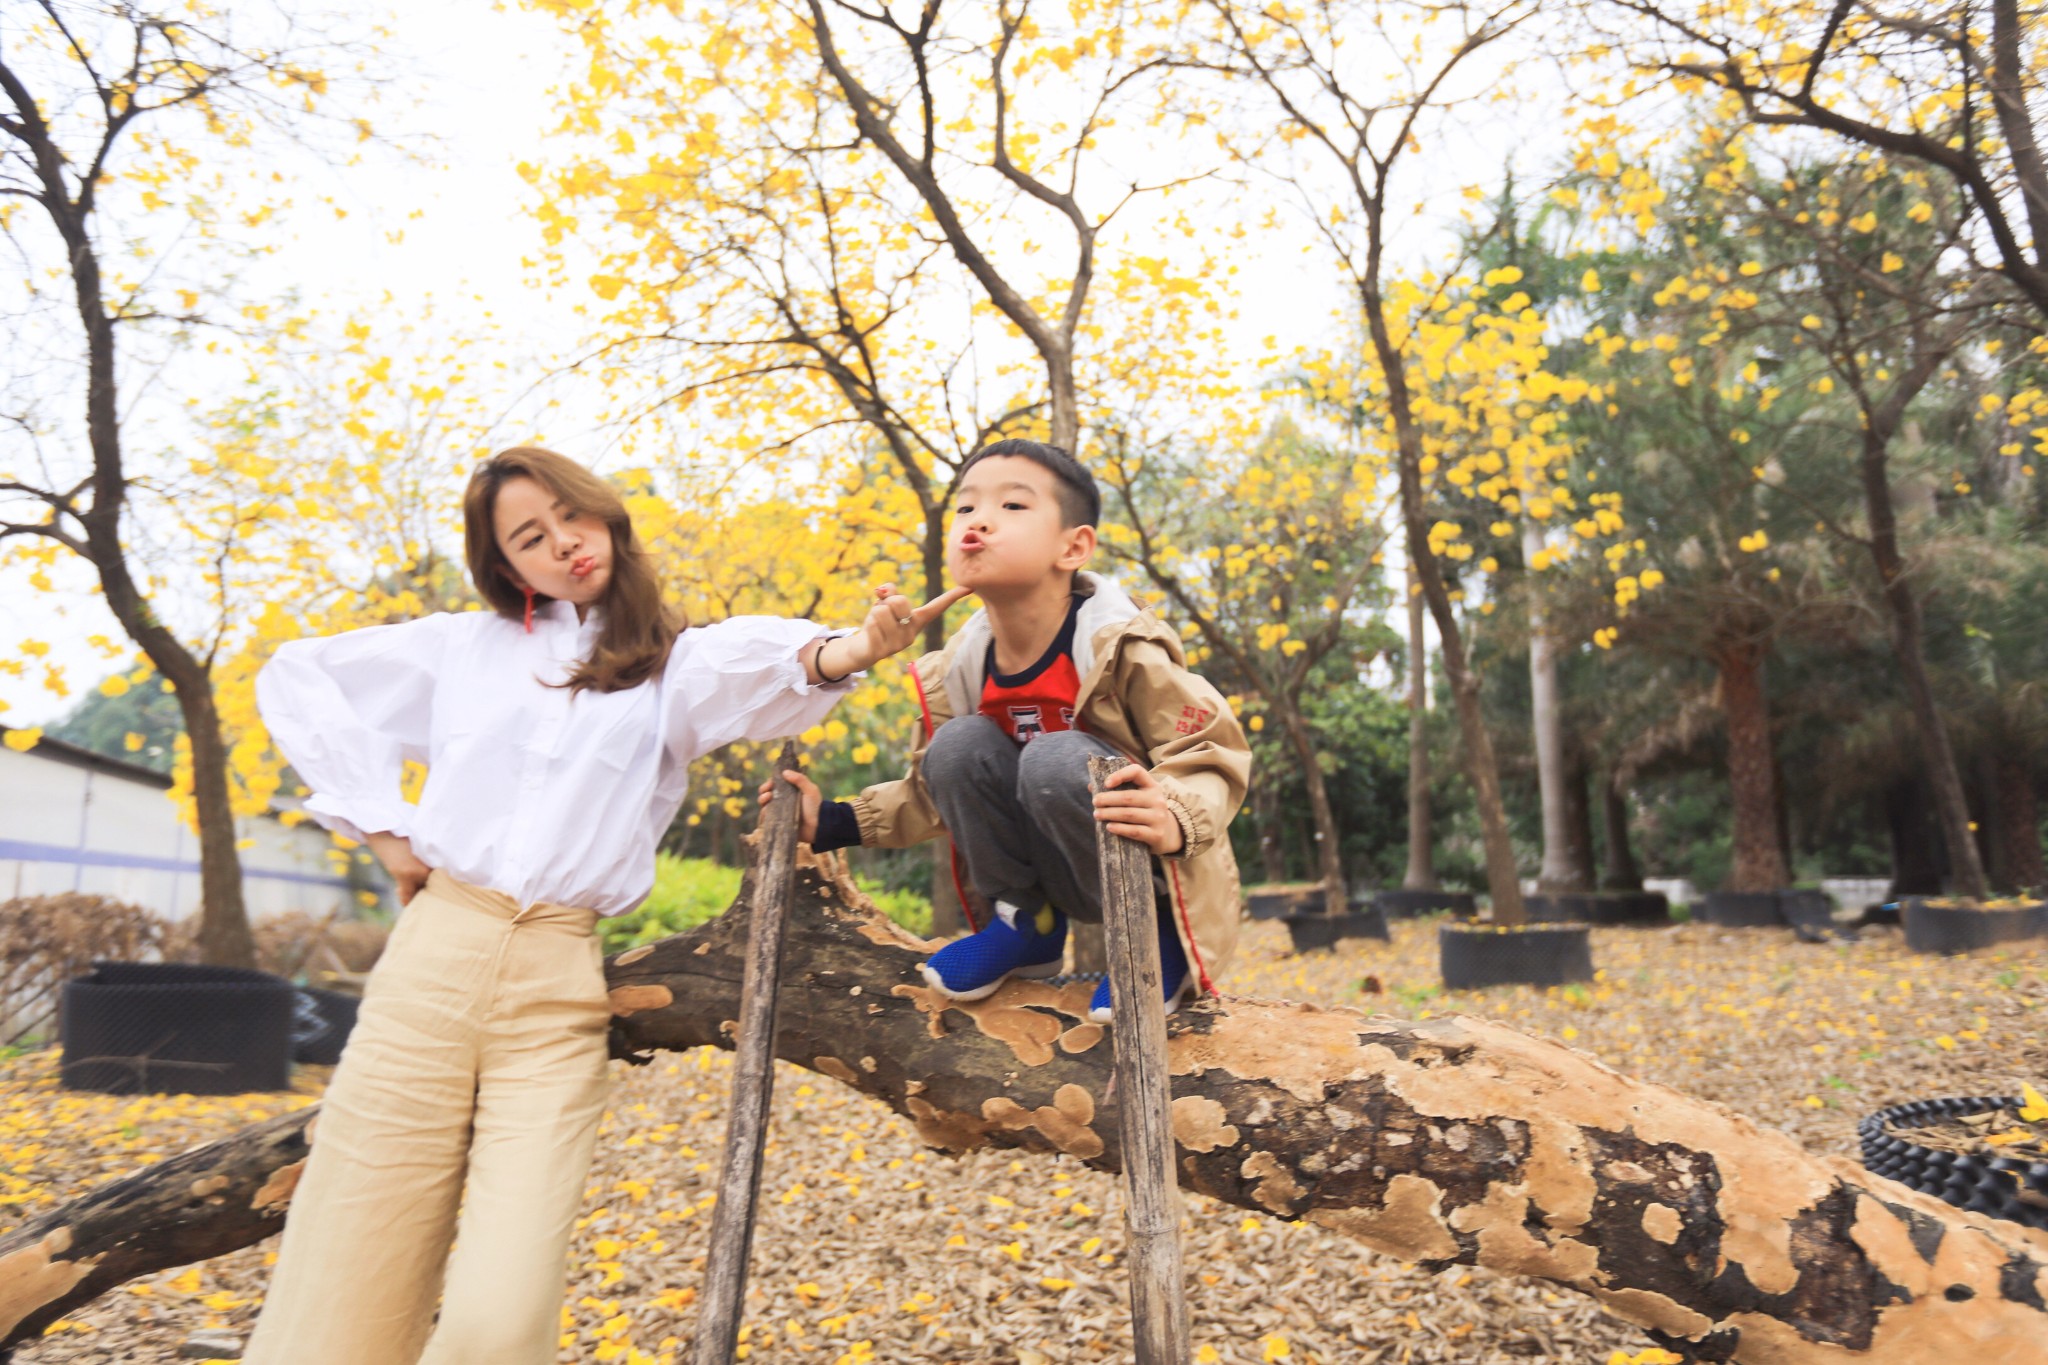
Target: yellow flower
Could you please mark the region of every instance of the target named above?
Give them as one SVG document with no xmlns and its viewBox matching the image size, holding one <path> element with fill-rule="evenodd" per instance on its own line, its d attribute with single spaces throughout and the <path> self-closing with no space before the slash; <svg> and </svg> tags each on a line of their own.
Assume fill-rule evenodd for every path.
<svg viewBox="0 0 2048 1365">
<path fill-rule="evenodd" d="M 1291 1347 L 1283 1335 L 1275 1333 L 1263 1338 L 1261 1344 L 1263 1348 L 1262 1361 L 1267 1362 L 1281 1361 L 1291 1358 Z"/>
<path fill-rule="evenodd" d="M 25 729 L 16 729 L 8 731 L 4 737 L 4 743 L 7 748 L 16 752 L 26 753 L 37 744 L 42 736 L 43 730 L 39 726 Z"/>
<path fill-rule="evenodd" d="M 1586 293 L 1599 292 L 1602 287 L 1600 278 L 1596 270 L 1588 269 L 1581 278 L 1581 289 Z"/>
</svg>

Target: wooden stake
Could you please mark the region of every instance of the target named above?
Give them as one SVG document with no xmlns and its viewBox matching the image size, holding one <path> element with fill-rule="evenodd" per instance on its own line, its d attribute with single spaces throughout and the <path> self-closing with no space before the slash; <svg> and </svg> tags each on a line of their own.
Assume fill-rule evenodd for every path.
<svg viewBox="0 0 2048 1365">
<path fill-rule="evenodd" d="M 1144 846 L 1097 824 L 1108 969 L 1114 1004 L 1114 1078 L 1120 1132 L 1131 1309 L 1137 1365 L 1188 1365 L 1189 1329 L 1179 1232 L 1181 1211 L 1175 1174 L 1157 917 L 1149 854 Z M 1090 757 L 1090 790 L 1098 793 L 1109 776 L 1129 764 L 1124 758 Z"/>
<path fill-rule="evenodd" d="M 780 773 L 797 765 L 797 747 L 793 741 L 783 746 L 773 778 L 773 796 L 761 821 L 761 839 L 743 979 L 729 1105 L 729 1116 L 692 1356 L 695 1365 L 728 1365 L 732 1361 L 743 1308 L 773 1084 L 774 1038 L 784 933 L 795 887 L 795 853 L 801 818 L 801 796 Z"/>
</svg>

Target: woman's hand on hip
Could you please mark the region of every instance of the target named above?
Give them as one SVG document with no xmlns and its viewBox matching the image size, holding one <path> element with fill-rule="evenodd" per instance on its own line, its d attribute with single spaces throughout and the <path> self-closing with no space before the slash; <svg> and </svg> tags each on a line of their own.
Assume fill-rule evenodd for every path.
<svg viewBox="0 0 2048 1365">
<path fill-rule="evenodd" d="M 800 798 L 799 842 L 810 844 L 816 837 L 820 811 L 823 800 L 821 790 L 806 776 L 797 770 L 784 770 L 782 774 L 796 790 Z M 759 803 L 764 809 L 774 797 L 773 779 L 762 783 L 759 789 Z"/>
<path fill-rule="evenodd" d="M 395 881 L 401 906 L 408 905 L 410 901 L 425 884 L 432 870 L 415 853 L 408 838 L 385 832 L 367 835 L 367 843 L 373 854 Z"/>
</svg>

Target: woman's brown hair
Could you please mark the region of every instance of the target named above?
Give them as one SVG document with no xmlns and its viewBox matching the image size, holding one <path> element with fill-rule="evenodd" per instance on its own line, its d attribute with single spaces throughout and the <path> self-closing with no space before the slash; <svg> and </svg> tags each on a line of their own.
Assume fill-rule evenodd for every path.
<svg viewBox="0 0 2048 1365">
<path fill-rule="evenodd" d="M 665 602 L 652 560 L 640 544 L 623 501 L 612 487 L 572 459 L 542 447 L 522 446 L 499 451 L 476 468 L 464 497 L 466 552 L 470 577 L 486 603 L 503 617 L 522 621 L 527 603 L 495 535 L 494 512 L 498 492 L 510 478 L 532 477 L 575 512 L 601 520 L 610 530 L 613 553 L 609 583 L 597 604 L 603 611 L 602 627 L 592 653 L 565 685 L 574 692 L 589 688 L 603 693 L 628 689 L 661 673 L 681 624 Z M 535 593 L 536 604 L 554 600 Z"/>
</svg>

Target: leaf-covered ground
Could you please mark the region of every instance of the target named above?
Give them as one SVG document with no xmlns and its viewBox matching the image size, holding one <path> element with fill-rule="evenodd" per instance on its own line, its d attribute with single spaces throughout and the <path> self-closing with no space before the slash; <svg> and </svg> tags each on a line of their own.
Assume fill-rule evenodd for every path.
<svg viewBox="0 0 2048 1365">
<path fill-rule="evenodd" d="M 1858 942 L 1800 945 L 1788 931 L 1604 930 L 1595 933 L 1600 980 L 1585 987 L 1448 994 L 1437 990 L 1432 926 L 1401 922 L 1392 945 L 1357 942 L 1340 951 L 1293 958 L 1277 925 L 1249 924 L 1230 993 L 1349 1005 L 1411 1017 L 1457 1011 L 1494 1016 L 1593 1052 L 1621 1070 L 1733 1105 L 1819 1149 L 1853 1154 L 1855 1121 L 1880 1106 L 1932 1095 L 2007 1094 L 2048 1077 L 2048 943 L 1943 959 L 1907 953 L 1896 931 L 1867 931 Z M 890 1111 L 824 1078 L 784 1067 L 766 1173 L 744 1352 L 752 1362 L 983 1362 L 1025 1365 L 1128 1359 L 1115 1181 L 1068 1162 L 988 1152 L 958 1159 L 928 1152 Z M 1432 1276 L 1327 1232 L 1192 1198 L 1186 1253 L 1200 1361 L 1430 1365 L 1666 1359 L 1578 1296 L 1463 1269 Z M 728 1056 L 701 1050 L 636 1070 L 621 1066 L 574 1248 L 560 1359 L 651 1365 L 685 1359 L 722 1125 Z M 220 1099 L 87 1097 L 56 1088 L 53 1053 L 0 1063 L 0 1221 L 10 1225 L 100 1181 L 314 1097 L 324 1076 L 307 1070 L 295 1094 Z M 268 1244 L 115 1291 L 18 1354 L 23 1365 L 166 1360 L 195 1328 L 244 1328 L 256 1312 L 273 1247 Z"/>
</svg>

